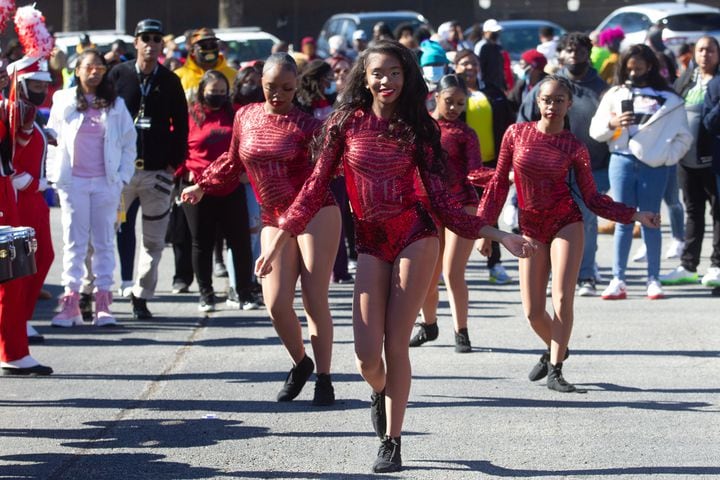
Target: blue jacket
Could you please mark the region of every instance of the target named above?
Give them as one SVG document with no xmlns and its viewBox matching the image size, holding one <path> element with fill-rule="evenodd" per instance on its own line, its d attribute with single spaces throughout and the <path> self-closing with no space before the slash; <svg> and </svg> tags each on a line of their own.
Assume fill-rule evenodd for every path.
<svg viewBox="0 0 720 480">
<path fill-rule="evenodd" d="M 714 138 L 714 143 L 712 151 L 713 159 L 713 170 L 716 174 L 720 174 L 720 75 L 715 77 L 708 83 L 703 112 L 703 122 L 706 129 Z"/>
</svg>

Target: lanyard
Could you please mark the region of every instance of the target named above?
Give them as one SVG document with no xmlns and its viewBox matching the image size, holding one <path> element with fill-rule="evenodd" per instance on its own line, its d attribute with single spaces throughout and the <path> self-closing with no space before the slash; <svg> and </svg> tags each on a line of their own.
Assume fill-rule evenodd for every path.
<svg viewBox="0 0 720 480">
<path fill-rule="evenodd" d="M 144 115 L 145 105 L 146 99 L 150 92 L 153 84 L 153 82 L 158 70 L 158 65 L 155 66 L 150 76 L 144 77 L 136 63 L 135 67 L 138 77 L 141 96 L 140 108 L 139 109 L 138 117 L 143 117 Z"/>
</svg>

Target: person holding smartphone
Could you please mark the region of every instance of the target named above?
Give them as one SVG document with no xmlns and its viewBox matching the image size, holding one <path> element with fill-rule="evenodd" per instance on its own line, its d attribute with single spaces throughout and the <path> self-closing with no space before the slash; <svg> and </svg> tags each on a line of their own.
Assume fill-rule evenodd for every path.
<svg viewBox="0 0 720 480">
<path fill-rule="evenodd" d="M 657 58 L 650 48 L 644 45 L 634 45 L 623 55 L 614 86 L 603 97 L 590 126 L 590 134 L 595 140 L 608 143 L 611 154 L 609 169 L 610 186 L 615 200 L 643 210 L 658 212 L 672 167 L 686 154 L 692 142 L 692 135 L 689 129 L 683 99 L 673 91 L 661 74 Z M 616 225 L 614 243 L 613 279 L 602 294 L 602 298 L 608 300 L 623 299 L 627 297 L 625 280 L 633 225 Z M 658 299 L 665 297 L 659 280 L 661 237 L 660 230 L 642 226 L 642 236 L 647 249 L 647 298 Z"/>
</svg>

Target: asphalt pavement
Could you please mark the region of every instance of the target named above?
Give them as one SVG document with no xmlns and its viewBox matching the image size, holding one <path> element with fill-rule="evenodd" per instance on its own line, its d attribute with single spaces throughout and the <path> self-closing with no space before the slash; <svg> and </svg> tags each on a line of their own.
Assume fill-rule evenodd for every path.
<svg viewBox="0 0 720 480">
<path fill-rule="evenodd" d="M 132 321 L 128 299 L 117 299 L 113 306 L 123 326 L 116 328 L 81 326 L 66 330 L 49 327 L 56 301 L 39 301 L 33 323 L 46 337 L 46 344 L 32 347 L 32 355 L 56 371 L 46 378 L 0 378 L 0 479 L 346 479 L 381 478 L 434 479 L 525 478 L 630 479 L 720 478 L 720 299 L 700 285 L 666 288 L 666 300 L 646 300 L 644 264 L 630 263 L 627 301 L 604 301 L 599 298 L 577 298 L 571 357 L 565 364 L 565 378 L 588 390 L 587 394 L 560 394 L 526 378 L 542 349 L 523 317 L 517 281 L 501 286 L 490 284 L 484 260 L 474 252 L 467 273 L 471 291 L 470 336 L 474 348 L 471 354 L 456 354 L 446 292 L 441 293 L 439 340 L 412 350 L 413 382 L 402 445 L 404 472 L 385 475 L 369 475 L 378 446 L 369 418 L 369 390 L 354 366 L 351 319 L 352 285 L 331 285 L 330 298 L 336 327 L 332 376 L 338 401 L 330 408 L 313 407 L 311 382 L 293 403 L 276 403 L 275 397 L 291 364 L 263 310 L 244 312 L 225 308 L 206 316 L 198 313 L 195 284 L 190 294 L 172 295 L 172 250 L 164 252 L 157 295 L 148 305 L 156 317 L 150 321 Z M 56 258 L 47 282 L 53 294 L 60 295 L 61 244 L 58 209 L 52 209 Z M 612 236 L 600 235 L 598 259 L 602 273 L 608 281 L 612 256 Z M 517 262 L 504 252 L 504 265 L 517 280 Z M 709 237 L 699 272 L 708 268 Z M 676 267 L 677 260 L 663 260 L 663 272 Z M 224 291 L 226 279 L 216 279 L 217 291 Z M 663 226 L 665 246 L 669 240 L 668 225 Z"/>
</svg>

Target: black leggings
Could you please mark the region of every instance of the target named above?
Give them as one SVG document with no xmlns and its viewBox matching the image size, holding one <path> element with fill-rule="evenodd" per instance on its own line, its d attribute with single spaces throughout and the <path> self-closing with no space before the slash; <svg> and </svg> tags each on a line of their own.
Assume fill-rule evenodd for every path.
<svg viewBox="0 0 720 480">
<path fill-rule="evenodd" d="M 218 225 L 221 228 L 232 252 L 236 278 L 237 292 L 241 300 L 248 300 L 251 286 L 252 261 L 247 208 L 244 190 L 240 187 L 230 194 L 222 197 L 207 195 L 196 205 L 182 204 L 184 209 L 192 238 L 192 261 L 201 296 L 206 296 L 214 292 L 212 284 L 213 253 Z"/>
</svg>

